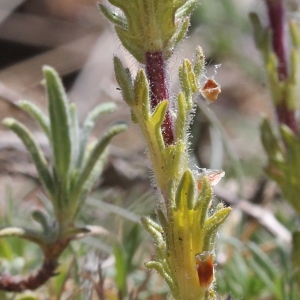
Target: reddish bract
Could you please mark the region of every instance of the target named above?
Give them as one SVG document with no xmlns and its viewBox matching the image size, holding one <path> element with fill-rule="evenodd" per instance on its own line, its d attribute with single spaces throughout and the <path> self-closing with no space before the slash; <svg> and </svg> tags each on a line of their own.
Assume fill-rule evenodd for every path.
<svg viewBox="0 0 300 300">
<path fill-rule="evenodd" d="M 199 281 L 200 286 L 207 289 L 208 290 L 212 283 L 214 279 L 214 274 L 213 257 L 212 253 L 209 251 L 203 251 L 203 252 L 195 256 L 195 258 L 197 270 Z"/>
<path fill-rule="evenodd" d="M 211 78 L 209 78 L 201 89 L 200 91 L 203 97 L 210 102 L 214 102 L 217 98 L 219 94 L 221 91 L 220 85 L 213 79 Z"/>
</svg>

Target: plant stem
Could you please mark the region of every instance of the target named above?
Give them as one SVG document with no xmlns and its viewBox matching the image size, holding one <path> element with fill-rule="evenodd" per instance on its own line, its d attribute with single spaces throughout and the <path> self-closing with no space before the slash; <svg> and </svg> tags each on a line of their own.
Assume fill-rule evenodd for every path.
<svg viewBox="0 0 300 300">
<path fill-rule="evenodd" d="M 56 275 L 55 272 L 58 264 L 56 259 L 51 259 L 49 260 L 44 260 L 44 262 L 40 269 L 36 273 L 25 278 L 13 277 L 9 275 L 2 275 L 0 279 L 0 289 L 11 292 L 22 292 L 26 290 L 35 290 L 46 282 L 52 277 Z"/>
<path fill-rule="evenodd" d="M 270 27 L 272 31 L 272 41 L 273 49 L 277 57 L 278 61 L 278 75 L 280 80 L 285 80 L 288 76 L 288 70 L 287 61 L 286 48 L 286 44 L 285 27 L 284 29 L 285 21 L 285 12 L 283 2 L 282 0 L 266 0 L 266 5 L 270 23 Z"/>
<path fill-rule="evenodd" d="M 278 66 L 277 71 L 279 80 L 283 81 L 287 79 L 289 75 L 288 67 L 287 54 L 287 42 L 285 26 L 285 22 L 286 18 L 284 5 L 283 0 L 265 0 L 268 15 L 270 23 L 270 27 L 272 34 L 272 43 L 273 49 L 277 57 L 278 62 Z M 296 112 L 288 107 L 286 98 L 283 98 L 280 104 L 276 105 L 276 112 L 279 123 L 287 125 L 296 135 L 298 133 L 296 117 Z"/>
<path fill-rule="evenodd" d="M 151 53 L 147 51 L 145 55 L 146 61 L 146 72 L 150 87 L 150 101 L 152 110 L 154 110 L 159 103 L 163 100 L 169 100 L 169 92 L 167 84 L 166 75 L 167 75 L 166 68 L 166 64 L 164 60 L 162 51 L 159 51 Z M 170 145 L 174 143 L 173 122 L 172 117 L 170 113 L 170 102 L 169 107 L 166 113 L 165 119 L 162 125 L 162 134 L 166 145 Z"/>
</svg>

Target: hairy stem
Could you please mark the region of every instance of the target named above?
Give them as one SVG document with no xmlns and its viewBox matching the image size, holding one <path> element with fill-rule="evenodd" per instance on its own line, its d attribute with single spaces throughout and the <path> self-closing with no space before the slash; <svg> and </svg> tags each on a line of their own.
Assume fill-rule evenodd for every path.
<svg viewBox="0 0 300 300">
<path fill-rule="evenodd" d="M 56 275 L 55 270 L 58 264 L 56 259 L 51 259 L 47 260 L 45 259 L 43 264 L 41 267 L 36 273 L 25 278 L 15 277 L 9 276 L 11 275 L 2 274 L 0 280 L 0 289 L 10 292 L 21 292 L 27 290 L 35 290 L 46 282 L 48 281 L 48 279 Z"/>
<path fill-rule="evenodd" d="M 170 101 L 169 97 L 169 92 L 167 84 L 166 75 L 166 65 L 161 51 L 157 51 L 152 53 L 148 52 L 145 54 L 146 58 L 146 72 L 150 87 L 151 108 L 154 109 L 162 100 L 166 100 Z M 166 145 L 170 145 L 174 142 L 174 138 L 172 117 L 170 113 L 170 102 L 169 103 L 169 107 L 166 113 L 165 119 L 162 125 L 162 134 Z"/>
<path fill-rule="evenodd" d="M 50 278 L 57 275 L 55 271 L 58 265 L 58 259 L 62 253 L 70 243 L 70 238 L 63 240 L 58 240 L 51 245 L 46 245 L 43 248 L 44 256 L 44 260 L 43 264 L 37 272 L 33 274 L 26 277 L 14 276 L 7 274 L 1 274 L 0 279 L 0 290 L 11 292 L 21 292 L 27 290 L 34 290 L 46 283 Z"/>
<path fill-rule="evenodd" d="M 289 76 L 287 56 L 287 39 L 286 35 L 285 22 L 286 18 L 284 5 L 283 0 L 265 0 L 268 15 L 270 24 L 270 28 L 272 32 L 272 43 L 273 49 L 277 57 L 278 61 L 278 66 L 277 71 L 279 80 L 284 81 Z M 282 99 L 282 102 L 276 106 L 276 111 L 277 117 L 279 122 L 288 126 L 294 133 L 298 133 L 296 117 L 296 112 L 288 108 L 287 103 L 287 99 Z"/>
<path fill-rule="evenodd" d="M 272 41 L 273 49 L 277 57 L 278 61 L 278 75 L 280 80 L 285 80 L 288 76 L 288 68 L 287 61 L 286 46 L 287 38 L 286 40 L 285 21 L 285 12 L 284 5 L 282 0 L 266 0 L 267 11 L 270 23 L 270 27 L 272 31 Z"/>
</svg>

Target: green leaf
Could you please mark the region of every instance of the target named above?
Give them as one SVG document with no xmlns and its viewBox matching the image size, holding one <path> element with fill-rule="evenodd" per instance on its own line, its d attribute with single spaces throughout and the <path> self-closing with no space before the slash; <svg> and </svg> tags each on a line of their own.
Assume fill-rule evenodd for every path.
<svg viewBox="0 0 300 300">
<path fill-rule="evenodd" d="M 36 142 L 30 131 L 21 123 L 11 118 L 7 118 L 3 120 L 3 124 L 9 128 L 17 134 L 29 152 L 31 156 L 39 175 L 39 178 L 44 186 L 47 190 L 50 195 L 54 194 L 53 193 L 53 182 L 50 174 L 47 168 L 47 162 L 44 155 L 42 151 Z"/>
<path fill-rule="evenodd" d="M 208 176 L 204 176 L 201 180 L 202 180 L 201 185 L 201 189 L 198 197 L 194 206 L 194 211 L 199 210 L 199 214 L 201 217 L 199 221 L 200 221 L 200 228 L 204 228 L 205 219 L 206 221 L 208 207 L 212 198 L 212 190 L 210 182 Z"/>
<path fill-rule="evenodd" d="M 186 99 L 189 104 L 191 102 L 192 92 L 191 84 L 189 78 L 189 76 L 187 68 L 187 59 L 185 59 L 183 63 L 179 66 L 179 77 L 181 85 L 181 87 L 184 93 Z"/>
<path fill-rule="evenodd" d="M 271 29 L 267 28 L 267 29 L 263 28 L 258 16 L 256 13 L 251 13 L 249 14 L 250 18 L 250 22 L 251 21 L 254 32 L 254 37 L 255 43 L 257 47 L 261 52 L 265 63 L 266 65 L 273 51 L 272 49 L 271 34 L 272 36 Z M 277 76 L 277 72 L 275 72 L 276 74 Z"/>
<path fill-rule="evenodd" d="M 162 264 L 158 262 L 154 261 L 150 261 L 145 264 L 147 268 L 156 270 L 165 280 L 167 284 L 168 284 L 170 288 L 176 290 L 176 287 L 170 275 L 170 274 L 167 273 L 166 270 Z M 173 295 L 177 295 L 173 292 L 172 290 Z"/>
<path fill-rule="evenodd" d="M 129 69 L 123 67 L 123 65 L 120 59 L 116 56 L 114 56 L 114 69 L 116 77 L 116 79 L 122 91 L 123 97 L 126 103 L 130 106 L 133 104 L 134 96 L 133 85 L 131 75 Z"/>
<path fill-rule="evenodd" d="M 190 15 L 193 11 L 198 4 L 199 6 L 199 1 L 197 0 L 188 0 L 183 2 L 185 2 L 185 4 L 180 7 L 176 12 L 176 18 L 184 18 L 190 16 Z"/>
<path fill-rule="evenodd" d="M 160 209 L 157 209 L 156 211 L 159 222 L 165 232 L 166 230 L 169 225 L 169 224 L 166 217 L 164 212 Z"/>
<path fill-rule="evenodd" d="M 13 250 L 8 240 L 6 239 L 0 239 L 0 256 L 2 259 L 11 260 L 12 260 L 14 256 L 13 255 Z"/>
<path fill-rule="evenodd" d="M 80 156 L 78 160 L 78 166 L 81 166 L 84 158 L 87 144 L 87 141 L 90 133 L 94 127 L 96 123 L 102 115 L 115 111 L 116 107 L 115 103 L 110 102 L 108 103 L 103 103 L 97 106 L 89 113 L 84 122 L 83 127 L 81 131 L 81 140 L 80 145 L 81 149 L 80 150 Z"/>
<path fill-rule="evenodd" d="M 146 217 L 142 217 L 141 220 L 141 221 L 145 227 L 149 232 L 150 233 L 155 236 L 156 235 L 162 236 L 161 235 L 163 232 L 163 230 L 161 226 L 157 223 L 151 219 Z M 149 231 L 148 229 L 149 227 Z"/>
<path fill-rule="evenodd" d="M 252 254 L 256 261 L 262 268 L 266 273 L 271 280 L 274 281 L 279 274 L 278 275 L 278 270 L 271 260 L 270 259 L 268 255 L 264 252 L 262 250 L 258 245 L 252 242 L 250 242 L 249 241 L 248 246 L 250 249 Z"/>
<path fill-rule="evenodd" d="M 220 225 L 222 225 L 227 218 L 230 212 L 231 212 L 231 208 L 230 207 L 226 207 L 226 208 L 219 209 L 219 210 L 215 212 L 212 216 L 205 221 L 205 227 L 206 233 L 207 235 L 211 235 L 213 232 L 217 230 Z"/>
<path fill-rule="evenodd" d="M 19 106 L 25 111 L 30 114 L 32 118 L 34 118 L 37 123 L 47 136 L 50 140 L 51 136 L 50 131 L 50 125 L 49 118 L 44 114 L 40 108 L 30 101 L 23 100 L 18 102 L 18 106 Z"/>
<path fill-rule="evenodd" d="M 67 263 L 64 260 L 64 263 L 60 264 L 57 270 L 58 275 L 54 277 L 53 276 L 52 283 L 53 292 L 55 295 L 56 299 L 62 299 L 62 295 L 63 293 L 67 288 L 66 286 L 67 280 L 71 279 L 71 271 L 73 267 L 74 269 L 75 260 L 76 260 L 74 256 L 72 256 L 70 260 L 69 258 Z"/>
<path fill-rule="evenodd" d="M 121 15 L 116 12 L 114 12 L 108 8 L 108 7 L 104 5 L 99 3 L 98 6 L 106 18 L 117 26 L 119 26 L 125 29 L 129 28 L 127 23 L 126 18 L 125 18 Z"/>
<path fill-rule="evenodd" d="M 184 140 L 185 139 L 186 131 L 186 120 L 187 116 L 186 101 L 184 94 L 182 92 L 178 94 L 178 98 L 177 102 L 178 110 L 176 121 L 176 138 Z"/>
<path fill-rule="evenodd" d="M 209 218 L 205 221 L 204 229 L 205 229 L 203 245 L 203 249 L 207 251 L 212 251 L 214 246 L 216 234 L 219 227 L 222 225 L 229 215 L 231 211 L 231 207 L 226 207 L 228 208 L 223 208 L 217 211 Z"/>
<path fill-rule="evenodd" d="M 143 114 L 143 118 L 145 121 L 149 120 L 150 116 L 149 92 L 149 90 L 148 81 L 145 73 L 143 69 L 140 69 L 137 74 L 134 84 L 134 90 L 135 100 L 134 104 L 141 108 Z"/>
<path fill-rule="evenodd" d="M 123 240 L 126 253 L 126 267 L 128 271 L 129 272 L 134 271 L 135 267 L 133 263 L 133 258 L 141 243 L 141 239 L 140 232 L 141 229 L 140 224 L 133 224 L 132 228 L 129 231 L 125 236 Z"/>
<path fill-rule="evenodd" d="M 26 295 L 22 295 L 17 297 L 16 300 L 38 300 L 37 296 L 33 294 L 28 294 Z"/>
<path fill-rule="evenodd" d="M 196 80 L 200 81 L 200 77 L 203 73 L 205 68 L 205 59 L 202 48 L 199 45 L 196 50 L 196 56 L 194 65 L 193 69 L 195 74 Z"/>
<path fill-rule="evenodd" d="M 96 199 L 89 197 L 87 200 L 87 204 L 92 206 L 102 211 L 103 211 L 115 214 L 123 218 L 132 222 L 138 223 L 140 219 L 140 217 L 132 212 L 128 211 L 128 210 L 118 206 L 108 203 L 105 202 L 98 199 Z"/>
<path fill-rule="evenodd" d="M 292 43 L 294 47 L 299 49 L 300 47 L 300 32 L 299 25 L 294 21 L 296 20 L 290 20 L 289 29 L 290 27 L 290 34 L 292 42 Z"/>
<path fill-rule="evenodd" d="M 264 148 L 268 154 L 269 159 L 273 158 L 277 160 L 282 161 L 284 160 L 284 154 L 281 148 L 277 139 L 274 134 L 269 122 L 267 119 L 264 119 L 261 125 L 261 138 Z"/>
<path fill-rule="evenodd" d="M 32 218 L 38 223 L 42 226 L 44 232 L 47 233 L 51 227 L 49 220 L 48 214 L 47 216 L 43 211 L 39 210 L 36 210 L 32 212 Z"/>
<path fill-rule="evenodd" d="M 145 58 L 143 48 L 141 42 L 141 41 L 138 36 L 136 37 L 130 32 L 120 27 L 115 27 L 116 32 L 122 44 L 127 51 L 134 56 L 135 59 L 139 62 L 143 64 L 145 63 Z"/>
<path fill-rule="evenodd" d="M 248 262 L 249 265 L 255 273 L 256 277 L 260 279 L 260 280 L 268 289 L 273 294 L 276 289 L 276 287 L 273 281 L 272 280 L 268 275 L 262 266 L 256 261 L 252 258 L 253 259 L 249 259 Z"/>
<path fill-rule="evenodd" d="M 74 189 L 72 192 L 72 197 L 73 199 L 77 199 L 82 192 L 87 180 L 90 178 L 91 173 L 93 170 L 99 158 L 113 137 L 118 134 L 126 130 L 127 126 L 124 124 L 116 124 L 111 127 L 97 143 L 95 146 L 93 150 L 87 159 L 87 161 L 80 174 Z"/>
<path fill-rule="evenodd" d="M 39 245 L 43 245 L 46 242 L 44 238 L 43 234 L 37 231 L 32 230 L 20 227 L 5 227 L 0 229 L 0 237 L 16 236 L 30 241 L 35 243 Z"/>
<path fill-rule="evenodd" d="M 75 214 L 79 213 L 81 207 L 86 199 L 87 194 L 90 192 L 93 187 L 95 183 L 99 178 L 99 177 L 103 170 L 108 158 L 108 151 L 105 149 L 103 153 L 100 156 L 93 169 L 90 173 L 89 177 L 87 178 L 81 191 L 80 200 L 79 198 L 80 202 L 78 204 L 77 213 Z"/>
<path fill-rule="evenodd" d="M 176 207 L 179 211 L 182 207 L 188 207 L 189 210 L 193 209 L 194 201 L 194 195 L 195 185 L 193 176 L 190 170 L 187 170 L 183 175 L 177 189 L 176 195 L 175 199 Z"/>
<path fill-rule="evenodd" d="M 172 55 L 174 51 L 174 49 L 184 37 L 186 35 L 189 25 L 190 21 L 189 18 L 186 18 L 184 19 L 176 25 L 176 30 L 174 34 L 170 40 L 169 41 L 165 49 L 164 50 L 164 56 L 166 60 L 170 58 Z"/>
<path fill-rule="evenodd" d="M 123 298 L 127 293 L 127 287 L 126 280 L 127 276 L 126 259 L 126 254 L 124 248 L 119 244 L 115 244 L 113 249 L 115 260 L 116 275 L 116 279 L 115 280 L 118 288 L 122 293 Z"/>
<path fill-rule="evenodd" d="M 300 249 L 300 231 L 296 231 L 293 233 L 292 244 L 293 245 L 291 258 L 292 258 L 293 267 L 295 274 L 295 280 L 299 289 L 300 285 L 300 263 L 299 259 Z"/>
<path fill-rule="evenodd" d="M 168 106 L 168 100 L 163 100 L 157 105 L 154 111 L 151 116 L 151 122 L 155 127 L 155 132 L 157 133 L 161 130 L 161 126 L 164 120 L 165 116 Z"/>
<path fill-rule="evenodd" d="M 54 165 L 60 180 L 66 182 L 69 171 L 70 164 L 71 160 L 71 148 L 70 125 L 70 120 L 68 104 L 67 99 L 61 80 L 55 70 L 48 66 L 44 66 L 43 70 L 46 81 L 46 87 L 48 99 L 49 110 L 50 118 L 51 136 L 54 161 Z"/>
<path fill-rule="evenodd" d="M 79 123 L 78 119 L 77 110 L 75 103 L 72 103 L 69 108 L 70 108 L 70 137 L 71 143 L 71 166 L 73 170 L 79 160 L 80 152 L 80 148 L 79 129 Z"/>
</svg>

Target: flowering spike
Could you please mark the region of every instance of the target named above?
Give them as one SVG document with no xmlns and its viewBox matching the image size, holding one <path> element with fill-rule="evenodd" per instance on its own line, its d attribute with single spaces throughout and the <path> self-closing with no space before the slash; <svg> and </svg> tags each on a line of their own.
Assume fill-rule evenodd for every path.
<svg viewBox="0 0 300 300">
<path fill-rule="evenodd" d="M 146 264 L 148 268 L 155 269 L 165 280 L 169 286 L 173 297 L 177 300 L 195 300 L 214 299 L 214 294 L 209 287 L 214 280 L 213 265 L 213 255 L 203 258 L 208 243 L 213 246 L 217 228 L 225 221 L 230 209 L 222 209 L 209 218 L 207 213 L 212 197 L 212 185 L 218 181 L 209 177 L 210 173 L 206 172 L 200 176 L 196 168 L 191 167 L 192 163 L 189 157 L 189 148 L 188 131 L 192 116 L 194 94 L 202 91 L 210 101 L 215 100 L 221 88 L 212 79 L 207 83 L 215 83 L 215 86 L 207 85 L 200 90 L 200 79 L 204 72 L 205 64 L 204 55 L 201 48 L 197 48 L 194 62 L 185 59 L 179 67 L 179 75 L 182 91 L 178 93 L 176 104 L 170 96 L 167 69 L 167 61 L 171 56 L 177 44 L 182 40 L 186 33 L 189 25 L 191 12 L 198 2 L 197 0 L 107 0 L 113 5 L 121 9 L 125 19 L 121 19 L 112 12 L 105 10 L 104 14 L 115 24 L 116 33 L 124 46 L 139 62 L 145 65 L 143 69 L 139 70 L 132 89 L 131 78 L 125 71 L 119 60 L 115 60 L 116 76 L 126 102 L 130 106 L 132 118 L 139 126 L 147 144 L 147 151 L 152 164 L 154 178 L 161 201 L 157 210 L 157 215 L 160 225 L 148 218 L 143 217 L 142 222 L 147 231 L 154 237 L 156 244 L 156 259 Z M 223 172 L 219 170 L 219 180 Z"/>
</svg>

